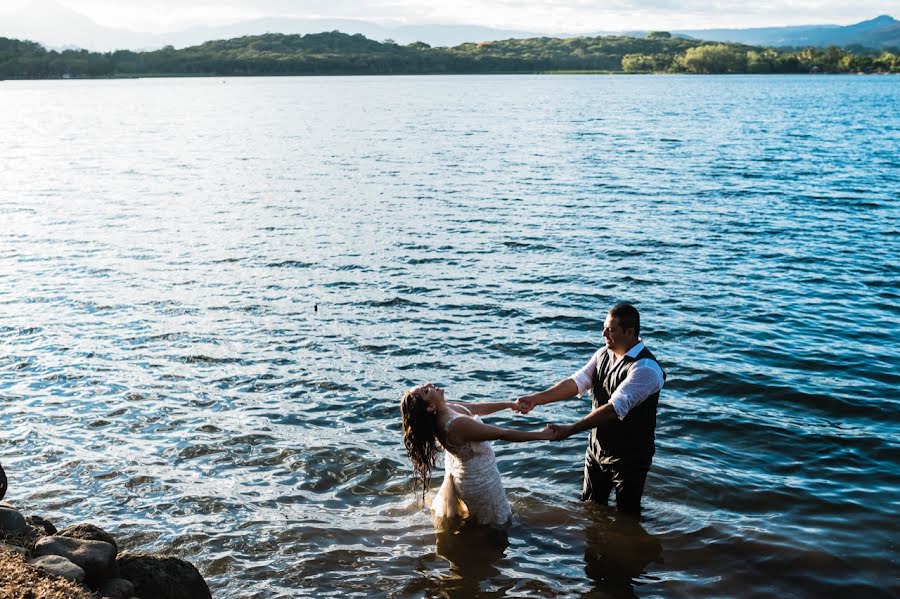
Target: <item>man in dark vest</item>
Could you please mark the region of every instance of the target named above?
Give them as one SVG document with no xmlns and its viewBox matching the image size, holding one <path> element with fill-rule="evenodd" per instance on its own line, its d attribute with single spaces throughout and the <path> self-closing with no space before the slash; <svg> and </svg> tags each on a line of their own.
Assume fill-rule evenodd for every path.
<svg viewBox="0 0 900 599">
<path fill-rule="evenodd" d="M 639 516 L 644 485 L 655 450 L 655 434 L 656 414 L 660 391 L 665 381 L 665 375 L 656 359 L 640 339 L 640 320 L 638 310 L 625 302 L 613 307 L 606 316 L 603 332 L 606 344 L 596 352 L 584 367 L 570 377 L 539 393 L 519 397 L 516 403 L 518 412 L 527 413 L 536 406 L 572 398 L 592 389 L 592 412 L 579 421 L 566 425 L 556 425 L 556 441 L 586 430 L 591 430 L 585 461 L 582 499 L 606 504 L 611 490 L 615 489 L 617 510 Z"/>
</svg>

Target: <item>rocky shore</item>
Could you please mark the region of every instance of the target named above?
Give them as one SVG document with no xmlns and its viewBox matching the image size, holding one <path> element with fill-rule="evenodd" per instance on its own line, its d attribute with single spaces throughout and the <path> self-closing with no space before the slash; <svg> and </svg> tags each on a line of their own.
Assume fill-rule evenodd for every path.
<svg viewBox="0 0 900 599">
<path fill-rule="evenodd" d="M 131 599 L 211 599 L 211 593 L 203 577 L 192 564 L 172 556 L 139 551 L 120 551 L 117 541 L 103 529 L 88 523 L 76 524 L 59 530 L 49 521 L 37 515 L 25 515 L 9 502 L 0 501 L 0 599 L 73 599 L 88 598 Z M 5 474 L 0 466 L 0 500 L 4 498 L 7 482 Z"/>
</svg>

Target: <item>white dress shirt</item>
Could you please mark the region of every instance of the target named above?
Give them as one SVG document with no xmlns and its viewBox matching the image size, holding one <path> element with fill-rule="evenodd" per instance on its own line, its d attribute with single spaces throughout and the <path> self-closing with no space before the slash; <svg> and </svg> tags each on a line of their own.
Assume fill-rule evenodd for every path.
<svg viewBox="0 0 900 599">
<path fill-rule="evenodd" d="M 661 390 L 664 384 L 664 377 L 661 368 L 654 360 L 644 358 L 636 361 L 631 367 L 624 381 L 618 386 L 609 399 L 619 419 L 624 419 L 629 411 L 641 403 L 648 397 Z M 610 349 L 603 347 L 598 350 L 584 366 L 570 377 L 576 384 L 580 395 L 591 389 L 593 382 L 593 376 L 602 357 L 602 352 L 609 352 L 610 364 L 614 365 L 619 360 Z M 645 348 L 643 341 L 639 339 L 638 343 L 624 355 L 634 358 Z"/>
</svg>

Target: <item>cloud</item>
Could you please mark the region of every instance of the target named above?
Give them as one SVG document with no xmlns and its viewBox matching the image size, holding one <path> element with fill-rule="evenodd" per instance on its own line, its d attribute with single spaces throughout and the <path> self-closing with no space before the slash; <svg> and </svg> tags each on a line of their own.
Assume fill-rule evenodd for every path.
<svg viewBox="0 0 900 599">
<path fill-rule="evenodd" d="M 797 0 L 787 3 L 770 0 L 751 2 L 744 0 L 628 0 L 607 1 L 579 0 L 450 0 L 426 3 L 420 0 L 397 0 L 396 6 L 404 6 L 411 14 L 427 5 L 427 18 L 433 21 L 471 23 L 498 27 L 550 31 L 587 31 L 629 29 L 687 29 L 721 27 L 741 28 L 823 23 L 850 24 L 897 10 L 892 1 L 870 0 L 852 4 L 839 0 Z"/>
<path fill-rule="evenodd" d="M 203 24 L 220 24 L 261 17 L 340 18 L 397 23 L 462 23 L 533 31 L 570 32 L 629 29 L 670 29 L 771 26 L 826 23 L 847 24 L 897 11 L 895 0 L 864 0 L 850 4 L 842 0 L 794 0 L 790 2 L 731 0 L 706 1 L 696 0 L 619 0 L 615 2 L 588 0 L 341 0 L 58 0 L 64 4 L 104 25 L 143 29 L 170 30 Z"/>
</svg>

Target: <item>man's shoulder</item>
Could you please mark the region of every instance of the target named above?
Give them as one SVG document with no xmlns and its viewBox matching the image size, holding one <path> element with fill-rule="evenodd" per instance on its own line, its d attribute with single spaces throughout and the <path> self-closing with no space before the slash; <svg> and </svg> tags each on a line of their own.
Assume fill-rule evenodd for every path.
<svg viewBox="0 0 900 599">
<path fill-rule="evenodd" d="M 610 350 L 604 346 L 602 346 L 592 355 L 591 360 L 595 360 L 598 367 L 603 364 L 606 359 L 610 357 Z"/>
<path fill-rule="evenodd" d="M 641 346 L 639 350 L 634 357 L 635 360 L 649 359 L 653 361 L 658 363 L 657 359 L 653 353 L 647 346 L 647 345 L 641 342 Z"/>
<path fill-rule="evenodd" d="M 654 371 L 657 376 L 661 376 L 664 381 L 666 376 L 662 366 L 652 353 L 645 347 L 637 357 L 632 365 L 633 368 L 641 369 L 644 368 Z"/>
</svg>

